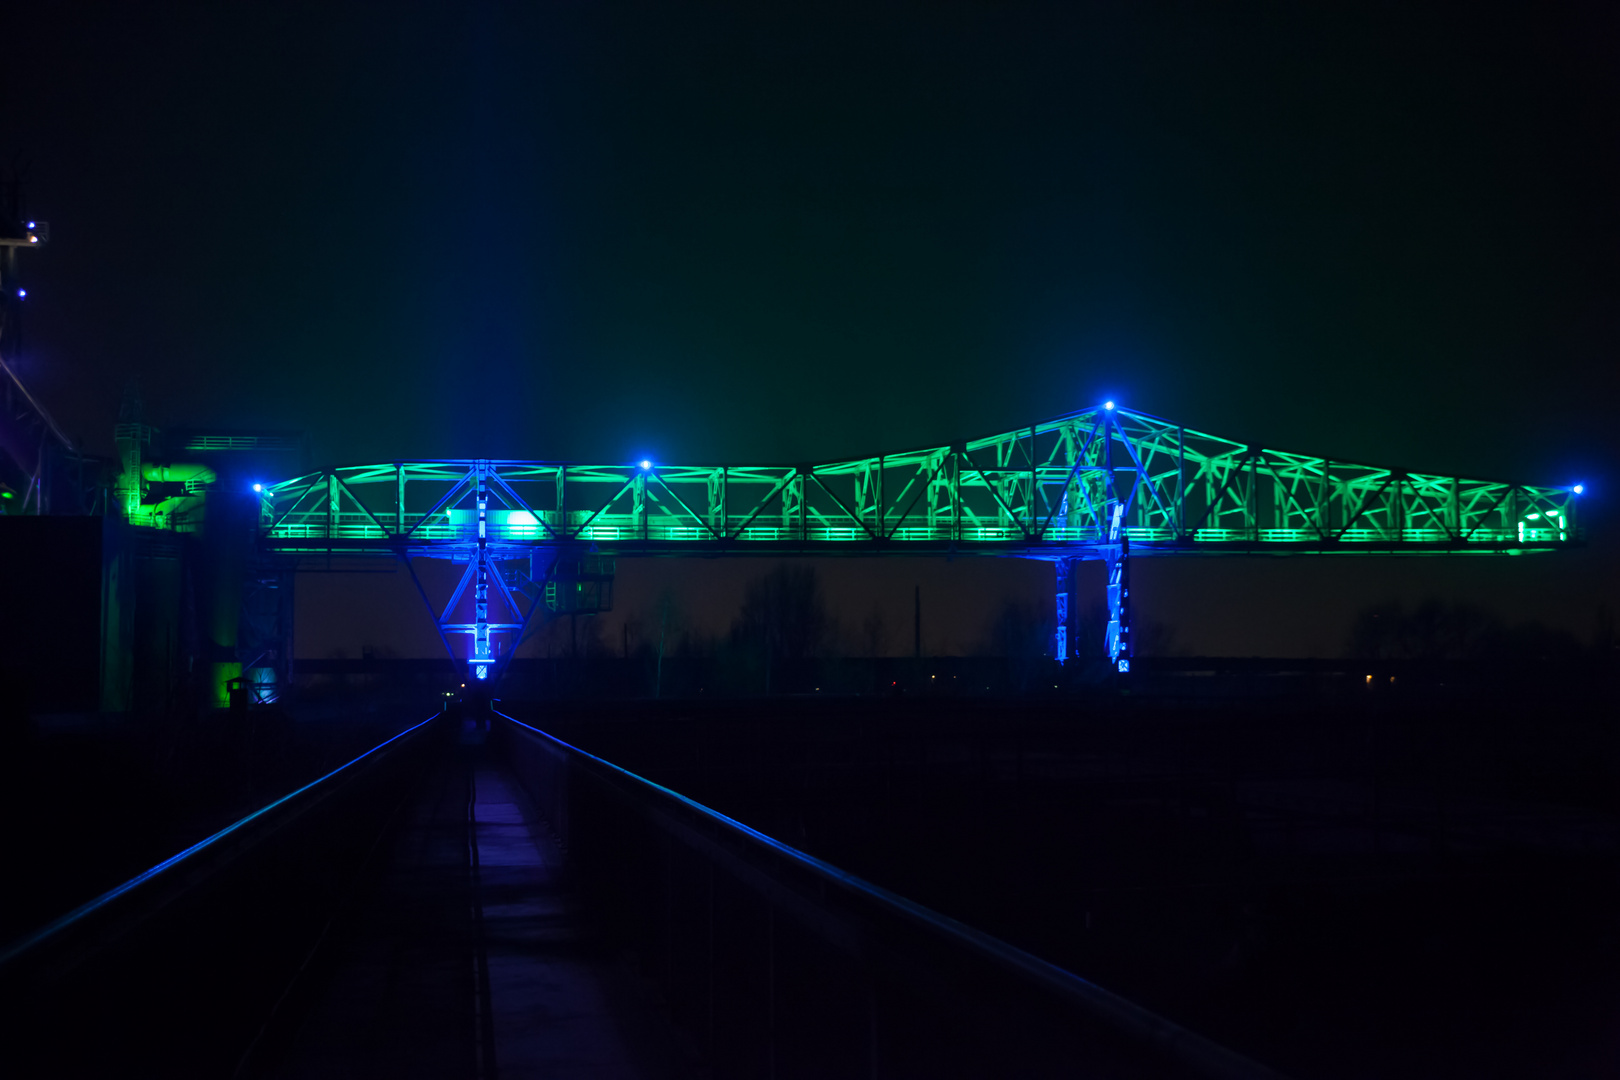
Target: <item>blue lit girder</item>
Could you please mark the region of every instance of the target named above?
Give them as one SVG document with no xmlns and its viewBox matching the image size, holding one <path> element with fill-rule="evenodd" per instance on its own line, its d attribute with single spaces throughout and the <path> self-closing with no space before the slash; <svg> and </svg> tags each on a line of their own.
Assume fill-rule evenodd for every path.
<svg viewBox="0 0 1620 1080">
<path fill-rule="evenodd" d="M 1073 634 L 1074 620 L 1079 615 L 1079 607 L 1075 594 L 1078 584 L 1079 567 L 1082 560 L 1076 557 L 1066 557 L 1055 560 L 1056 591 L 1055 596 L 1055 634 L 1053 655 L 1061 664 L 1077 655 L 1078 635 Z"/>
<path fill-rule="evenodd" d="M 1106 649 L 1111 662 L 1121 673 L 1130 671 L 1131 644 L 1129 608 L 1129 538 L 1121 531 L 1121 519 L 1124 507 L 1122 503 L 1115 503 L 1110 532 L 1110 544 L 1102 548 L 1107 574 L 1108 621 L 1106 639 Z"/>
<path fill-rule="evenodd" d="M 477 678 L 482 679 L 487 676 L 488 665 L 493 662 L 489 636 L 489 562 L 487 517 L 488 495 L 488 462 L 479 461 L 475 467 L 477 522 L 476 573 L 474 600 L 474 642 L 471 660 Z"/>
<path fill-rule="evenodd" d="M 1132 467 L 1121 468 L 1136 477 L 1131 488 L 1122 493 L 1119 489 L 1108 430 L 1119 423 L 1113 402 L 1107 402 L 1099 422 L 1104 432 L 1098 465 L 1102 480 L 1100 507 L 1104 533 L 1092 551 L 1105 562 L 1108 617 L 1104 644 L 1111 666 L 1121 673 L 1129 673 L 1133 646 L 1130 631 L 1129 536 L 1125 528 L 1127 510 L 1138 493 L 1134 485 L 1141 483 L 1139 463 L 1133 458 Z M 1077 635 L 1079 568 L 1084 556 L 1065 556 L 1055 559 L 1055 625 L 1052 655 L 1062 663 L 1079 655 Z M 1070 493 L 1065 492 L 1056 512 L 1067 519 L 1071 511 Z"/>
</svg>

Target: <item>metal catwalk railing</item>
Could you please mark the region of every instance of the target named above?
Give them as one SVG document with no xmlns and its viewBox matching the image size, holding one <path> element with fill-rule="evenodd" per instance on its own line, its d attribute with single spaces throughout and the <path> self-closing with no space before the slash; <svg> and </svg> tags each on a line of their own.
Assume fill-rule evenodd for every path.
<svg viewBox="0 0 1620 1080">
<path fill-rule="evenodd" d="M 346 466 L 255 487 L 259 499 L 259 552 L 284 566 L 337 556 L 446 559 L 466 564 L 460 583 L 442 609 L 416 581 L 452 656 L 451 635 L 471 637 L 462 657 L 474 679 L 496 678 L 539 614 L 586 614 L 610 608 L 614 556 L 819 555 L 983 555 L 1051 560 L 1057 563 L 1053 656 L 1072 659 L 1079 635 L 1074 564 L 1088 558 L 1106 562 L 1106 654 L 1120 672 L 1128 672 L 1131 654 L 1129 560 L 1132 555 L 1257 553 L 1325 555 L 1516 553 L 1557 550 L 1582 543 L 1576 509 L 1582 485 L 1534 486 L 1357 464 L 1220 438 L 1109 403 L 985 438 L 866 458 L 796 465 L 693 465 L 643 461 L 609 465 L 507 460 L 441 460 Z M 471 614 L 452 617 L 468 595 Z"/>
<path fill-rule="evenodd" d="M 1537 486 L 1364 465 L 1225 439 L 1109 403 L 993 436 L 875 457 L 798 465 L 688 465 L 647 460 L 613 465 L 539 461 L 441 460 L 346 466 L 259 486 L 261 545 L 284 554 L 333 551 L 462 556 L 481 538 L 504 558 L 521 558 L 528 549 L 588 543 L 604 554 L 814 551 L 829 554 L 927 553 L 928 549 L 1070 558 L 1128 539 L 1136 554 L 1237 550 L 1440 553 L 1557 548 L 1578 542 L 1577 486 Z"/>
<path fill-rule="evenodd" d="M 0 1076 L 231 1076 L 286 996 L 338 910 L 352 899 L 394 811 L 409 796 L 436 735 L 446 731 L 434 718 L 418 723 L 332 771 L 227 826 L 0 950 Z M 14 868 L 20 886 L 28 872 L 48 873 L 48 867 Z"/>
<path fill-rule="evenodd" d="M 1279 1074 L 1069 972 L 831 865 L 507 715 L 501 732 L 510 762 L 565 847 L 591 910 L 605 930 L 633 949 L 716 1077 L 806 1076 L 917 1077 L 1172 1077 L 1273 1078 Z"/>
</svg>

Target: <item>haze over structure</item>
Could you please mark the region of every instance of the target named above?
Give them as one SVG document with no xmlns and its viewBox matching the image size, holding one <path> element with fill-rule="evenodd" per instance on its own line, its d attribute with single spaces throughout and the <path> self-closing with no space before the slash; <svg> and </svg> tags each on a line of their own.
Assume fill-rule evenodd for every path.
<svg viewBox="0 0 1620 1080">
<path fill-rule="evenodd" d="M 800 462 L 904 448 L 1008 428 L 1113 396 L 1140 409 L 1267 445 L 1445 473 L 1588 485 L 1590 551 L 1512 566 L 1144 566 L 1139 601 L 1196 652 L 1333 651 L 1336 634 L 1315 628 L 1385 596 L 1454 595 L 1589 635 L 1597 609 L 1619 598 L 1607 477 L 1620 476 L 1616 412 L 1616 14 L 1600 4 L 1530 14 L 1491 7 L 1197 8 L 1028 4 L 610 4 L 513 5 L 42 7 L 13 14 L 0 144 L 25 169 L 33 214 L 54 224 L 50 250 L 34 261 L 17 364 L 68 430 L 93 450 L 107 451 L 124 382 L 138 378 L 153 422 L 303 428 L 318 464 L 439 456 Z M 986 612 L 943 606 L 944 639 L 970 639 Z"/>
</svg>

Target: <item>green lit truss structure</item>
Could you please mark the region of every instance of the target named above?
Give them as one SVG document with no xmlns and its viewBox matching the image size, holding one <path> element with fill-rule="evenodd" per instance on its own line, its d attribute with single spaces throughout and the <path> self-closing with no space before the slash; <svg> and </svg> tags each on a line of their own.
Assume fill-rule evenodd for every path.
<svg viewBox="0 0 1620 1080">
<path fill-rule="evenodd" d="M 1007 432 L 959 443 L 853 460 L 780 466 L 672 465 L 650 461 L 603 465 L 532 461 L 443 460 L 340 467 L 264 487 L 261 496 L 260 550 L 297 559 L 340 556 L 435 557 L 466 563 L 459 589 L 437 615 L 441 633 L 470 636 L 465 658 L 475 674 L 493 672 L 538 615 L 601 610 L 610 602 L 613 556 L 987 555 L 1051 560 L 1057 565 L 1057 659 L 1072 656 L 1075 565 L 1096 558 L 1107 564 L 1108 654 L 1122 672 L 1130 669 L 1129 557 L 1176 554 L 1447 554 L 1549 551 L 1580 544 L 1574 487 L 1543 487 L 1403 471 L 1250 445 L 1196 431 L 1110 403 Z M 457 616 L 471 588 L 472 611 Z"/>
</svg>

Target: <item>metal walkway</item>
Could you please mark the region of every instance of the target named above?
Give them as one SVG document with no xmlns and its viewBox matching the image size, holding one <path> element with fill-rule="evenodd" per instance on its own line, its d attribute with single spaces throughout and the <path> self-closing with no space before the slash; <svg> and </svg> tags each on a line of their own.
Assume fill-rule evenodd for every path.
<svg viewBox="0 0 1620 1080">
<path fill-rule="evenodd" d="M 1050 963 L 876 886 L 514 719 L 489 713 L 492 740 L 449 715 L 420 723 L 0 950 L 1 1073 L 8 1076 L 338 1077 L 611 1078 L 884 1076 L 887 1080 L 1086 1075 L 1133 1080 L 1276 1080 L 1277 1073 Z"/>
<path fill-rule="evenodd" d="M 436 768 L 399 831 L 390 868 L 360 930 L 348 944 L 314 1007 L 301 1023 L 283 1062 L 268 1075 L 300 1080 L 368 1075 L 489 1078 L 570 1077 L 634 1080 L 677 1077 L 672 1036 L 627 969 L 589 939 L 563 875 L 561 851 L 511 777 L 465 739 L 459 753 Z"/>
</svg>

